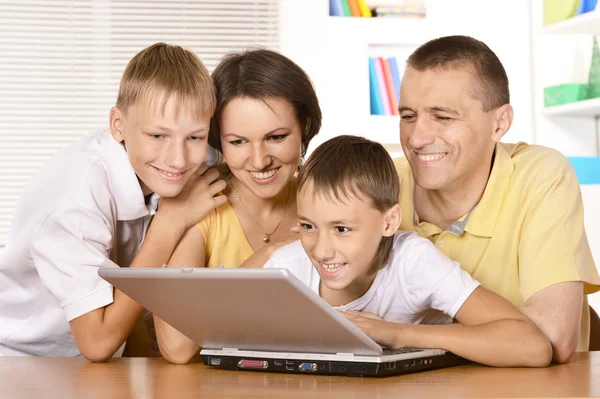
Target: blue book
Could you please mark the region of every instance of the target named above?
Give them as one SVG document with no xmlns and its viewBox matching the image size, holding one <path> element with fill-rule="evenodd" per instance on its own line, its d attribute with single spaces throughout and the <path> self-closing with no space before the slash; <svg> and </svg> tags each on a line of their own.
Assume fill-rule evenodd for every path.
<svg viewBox="0 0 600 399">
<path fill-rule="evenodd" d="M 593 11 L 596 9 L 597 3 L 598 0 L 581 0 L 576 15 L 578 15 Z"/>
<path fill-rule="evenodd" d="M 398 104 L 400 101 L 400 85 L 401 81 L 397 62 L 396 57 L 392 57 L 388 59 L 388 60 L 390 67 L 394 84 L 395 91 L 397 102 Z"/>
<path fill-rule="evenodd" d="M 574 168 L 578 178 L 580 184 L 600 184 L 600 157 L 569 157 L 568 159 Z"/>
<path fill-rule="evenodd" d="M 377 77 L 376 72 L 374 60 L 373 58 L 369 57 L 369 81 L 370 101 L 371 115 L 384 115 L 384 110 Z"/>
<path fill-rule="evenodd" d="M 344 16 L 344 13 L 341 0 L 329 0 L 329 15 L 332 16 Z"/>
</svg>

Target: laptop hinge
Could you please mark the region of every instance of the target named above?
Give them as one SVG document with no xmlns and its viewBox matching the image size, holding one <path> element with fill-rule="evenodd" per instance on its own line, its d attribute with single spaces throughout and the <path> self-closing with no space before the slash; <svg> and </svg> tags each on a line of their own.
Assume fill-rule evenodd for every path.
<svg viewBox="0 0 600 399">
<path fill-rule="evenodd" d="M 335 354 L 338 355 L 351 356 L 355 356 L 354 355 L 353 353 L 345 353 L 339 352 Z"/>
</svg>

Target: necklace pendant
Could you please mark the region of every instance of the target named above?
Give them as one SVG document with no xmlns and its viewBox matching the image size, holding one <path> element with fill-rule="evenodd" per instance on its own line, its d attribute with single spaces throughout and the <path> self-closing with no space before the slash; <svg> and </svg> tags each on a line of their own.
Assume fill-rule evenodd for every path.
<svg viewBox="0 0 600 399">
<path fill-rule="evenodd" d="M 270 241 L 269 237 L 269 233 L 264 233 L 263 240 L 266 244 L 267 243 Z"/>
</svg>

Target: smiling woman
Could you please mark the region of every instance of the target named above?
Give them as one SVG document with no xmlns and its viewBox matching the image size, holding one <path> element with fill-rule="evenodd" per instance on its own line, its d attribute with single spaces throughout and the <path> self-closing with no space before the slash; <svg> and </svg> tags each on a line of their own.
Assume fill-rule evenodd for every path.
<svg viewBox="0 0 600 399">
<path fill-rule="evenodd" d="M 212 74 L 217 91 L 217 107 L 210 126 L 209 144 L 223 153 L 227 186 L 223 193 L 229 201 L 217 208 L 196 225 L 187 231 L 170 260 L 168 267 L 239 267 L 247 258 L 270 242 L 282 242 L 294 237 L 291 228 L 296 222 L 296 175 L 308 145 L 321 127 L 321 112 L 316 94 L 309 78 L 301 68 L 283 55 L 267 50 L 254 50 L 226 56 Z M 199 346 L 155 316 L 156 333 L 162 355 L 171 362 L 186 363 L 199 352 Z"/>
</svg>

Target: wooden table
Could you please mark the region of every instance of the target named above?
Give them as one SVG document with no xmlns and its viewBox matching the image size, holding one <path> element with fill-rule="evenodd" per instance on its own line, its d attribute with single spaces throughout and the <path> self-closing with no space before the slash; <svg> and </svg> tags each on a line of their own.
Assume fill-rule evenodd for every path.
<svg viewBox="0 0 600 399">
<path fill-rule="evenodd" d="M 105 364 L 93 364 L 82 358 L 0 357 L 0 398 L 182 398 L 192 397 L 211 398 L 302 398 L 311 397 L 334 398 L 451 398 L 455 397 L 532 398 L 550 397 L 571 398 L 600 396 L 600 352 L 575 353 L 570 363 L 541 369 L 501 369 L 469 365 L 394 377 L 376 378 L 343 377 L 212 370 L 199 363 L 184 366 L 172 365 L 159 358 L 124 358 L 112 360 Z"/>
</svg>

